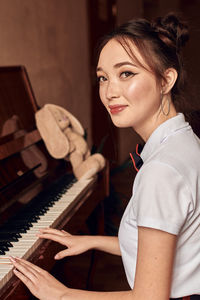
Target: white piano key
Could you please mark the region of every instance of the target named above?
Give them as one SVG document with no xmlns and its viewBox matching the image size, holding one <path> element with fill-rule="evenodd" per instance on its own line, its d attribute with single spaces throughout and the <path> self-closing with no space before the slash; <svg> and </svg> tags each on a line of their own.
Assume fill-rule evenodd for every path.
<svg viewBox="0 0 200 300">
<path fill-rule="evenodd" d="M 49 227 L 56 222 L 57 222 L 62 214 L 68 207 L 79 195 L 86 188 L 95 180 L 93 179 L 88 180 L 80 180 L 75 183 L 61 196 L 59 200 L 54 203 L 37 221 L 32 223 L 32 227 L 24 233 L 21 234 L 21 238 L 16 242 L 12 242 L 13 247 L 6 251 L 5 256 L 15 256 L 22 257 L 27 259 L 29 257 L 42 241 L 35 235 L 38 234 L 40 228 Z M 12 273 L 13 266 L 8 264 L 0 264 L 0 288 L 2 288 L 11 277 Z"/>
</svg>

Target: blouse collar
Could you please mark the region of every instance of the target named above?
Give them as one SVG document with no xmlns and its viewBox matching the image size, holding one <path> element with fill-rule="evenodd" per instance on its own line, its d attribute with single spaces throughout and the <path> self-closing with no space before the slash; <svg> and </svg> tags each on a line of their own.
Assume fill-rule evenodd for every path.
<svg viewBox="0 0 200 300">
<path fill-rule="evenodd" d="M 143 161 L 145 162 L 148 158 L 168 137 L 172 135 L 176 132 L 184 128 L 188 127 L 188 129 L 191 128 L 188 122 L 185 121 L 185 117 L 182 113 L 178 113 L 176 116 L 169 119 L 160 125 L 156 128 L 148 139 L 140 155 Z"/>
</svg>

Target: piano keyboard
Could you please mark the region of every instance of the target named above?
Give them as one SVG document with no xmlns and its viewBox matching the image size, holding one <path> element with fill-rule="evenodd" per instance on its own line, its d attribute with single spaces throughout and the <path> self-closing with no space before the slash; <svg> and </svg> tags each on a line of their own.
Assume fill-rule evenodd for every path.
<svg viewBox="0 0 200 300">
<path fill-rule="evenodd" d="M 75 204 L 77 199 L 88 189 L 95 179 L 85 179 L 77 181 L 73 180 L 69 184 L 69 179 L 65 182 L 66 178 L 62 178 L 62 183 L 57 186 L 59 187 L 53 186 L 47 197 L 43 194 L 38 197 L 31 202 L 28 210 L 27 207 L 18 215 L 12 221 L 13 225 L 7 224 L 2 228 L 0 230 L 0 289 L 7 283 L 13 274 L 12 270 L 13 266 L 9 263 L 8 256 L 18 256 L 27 260 L 40 244 L 43 241 L 37 237 L 36 234 L 39 228 L 50 227 L 55 228 L 66 214 L 66 211 L 71 204 Z M 20 218 L 25 215 L 25 220 Z M 5 239 L 7 235 L 9 239 Z"/>
</svg>

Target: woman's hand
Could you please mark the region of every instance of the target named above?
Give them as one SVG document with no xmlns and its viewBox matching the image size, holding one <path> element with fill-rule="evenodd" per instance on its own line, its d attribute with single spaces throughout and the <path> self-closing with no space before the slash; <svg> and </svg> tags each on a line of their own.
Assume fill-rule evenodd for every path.
<svg viewBox="0 0 200 300">
<path fill-rule="evenodd" d="M 15 268 L 13 271 L 16 276 L 23 282 L 34 296 L 41 300 L 50 300 L 61 299 L 63 295 L 67 292 L 68 288 L 62 284 L 46 271 L 31 263 L 22 259 L 10 257 L 10 261 L 11 261 Z"/>
<path fill-rule="evenodd" d="M 61 251 L 55 255 L 55 259 L 61 259 L 67 256 L 71 256 L 80 254 L 85 252 L 93 247 L 93 243 L 92 242 L 95 238 L 94 236 L 90 236 L 72 235 L 67 232 L 63 230 L 59 230 L 50 228 L 46 228 L 44 229 L 40 229 L 40 233 L 37 236 L 41 238 L 48 239 L 55 241 L 67 247 L 68 248 L 62 251 Z"/>
</svg>

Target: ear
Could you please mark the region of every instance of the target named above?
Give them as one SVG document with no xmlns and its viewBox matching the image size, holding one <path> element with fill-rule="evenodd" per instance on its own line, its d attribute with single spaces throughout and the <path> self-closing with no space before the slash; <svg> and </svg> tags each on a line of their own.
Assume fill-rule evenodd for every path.
<svg viewBox="0 0 200 300">
<path fill-rule="evenodd" d="M 162 81 L 162 88 L 163 94 L 166 94 L 170 92 L 174 85 L 177 79 L 178 75 L 177 71 L 173 68 L 168 68 L 164 73 L 165 80 Z"/>
</svg>

